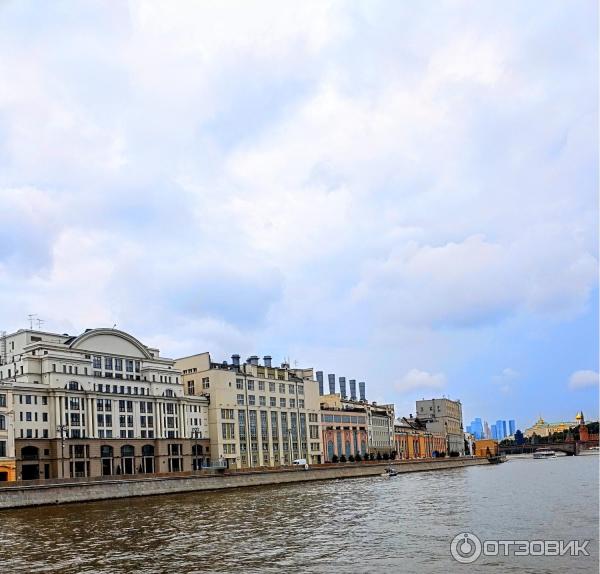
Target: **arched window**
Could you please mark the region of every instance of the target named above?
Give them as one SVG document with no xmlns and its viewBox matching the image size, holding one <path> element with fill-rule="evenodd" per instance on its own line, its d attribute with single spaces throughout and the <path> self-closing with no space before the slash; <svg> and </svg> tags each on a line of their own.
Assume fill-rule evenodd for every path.
<svg viewBox="0 0 600 574">
<path fill-rule="evenodd" d="M 134 474 L 135 470 L 134 447 L 130 445 L 123 445 L 121 448 L 121 452 L 122 472 L 125 474 Z"/>
<path fill-rule="evenodd" d="M 327 446 L 328 460 L 331 461 L 332 457 L 333 459 L 334 451 L 334 444 L 332 440 L 328 441 Z"/>
<path fill-rule="evenodd" d="M 67 387 L 68 385 L 68 390 L 79 390 L 79 385 L 77 381 L 69 381 Z"/>
<path fill-rule="evenodd" d="M 142 461 L 141 470 L 145 473 L 154 473 L 154 454 L 155 450 L 153 445 L 144 445 L 142 448 Z"/>
<path fill-rule="evenodd" d="M 37 447 L 33 446 L 26 446 L 21 449 L 21 458 L 24 460 L 34 460 L 39 458 L 39 450 Z"/>
<path fill-rule="evenodd" d="M 144 445 L 142 448 L 142 456 L 154 456 L 154 446 L 150 445 Z"/>
<path fill-rule="evenodd" d="M 109 445 L 102 445 L 100 450 L 101 454 L 102 475 L 113 475 L 113 447 Z"/>
<path fill-rule="evenodd" d="M 134 447 L 130 445 L 125 445 L 121 447 L 121 457 L 133 457 L 135 453 L 134 451 Z"/>
</svg>

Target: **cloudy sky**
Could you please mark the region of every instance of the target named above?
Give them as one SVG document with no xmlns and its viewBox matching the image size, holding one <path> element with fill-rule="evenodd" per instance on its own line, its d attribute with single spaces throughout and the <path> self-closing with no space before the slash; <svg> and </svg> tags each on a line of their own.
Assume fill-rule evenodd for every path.
<svg viewBox="0 0 600 574">
<path fill-rule="evenodd" d="M 463 400 L 465 418 L 514 418 L 523 429 L 541 413 L 547 419 L 572 419 L 580 407 L 589 416 L 598 416 L 598 107 L 597 6 L 595 1 L 349 2 L 28 2 L 0 2 L 0 330 L 26 328 L 28 313 L 37 313 L 49 331 L 76 333 L 88 327 L 115 325 L 174 357 L 206 350 L 221 361 L 232 353 L 267 355 L 367 382 L 369 399 L 394 402 L 400 414 L 413 413 L 415 398 L 445 395 Z"/>
</svg>

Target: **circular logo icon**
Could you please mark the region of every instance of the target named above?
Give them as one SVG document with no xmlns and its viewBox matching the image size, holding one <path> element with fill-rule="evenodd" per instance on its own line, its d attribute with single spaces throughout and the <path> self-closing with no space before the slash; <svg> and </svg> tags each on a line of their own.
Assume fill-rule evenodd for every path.
<svg viewBox="0 0 600 574">
<path fill-rule="evenodd" d="M 472 533 L 462 533 L 455 536 L 451 543 L 451 553 L 453 558 L 457 561 L 464 564 L 472 563 L 478 559 L 482 551 L 482 545 L 480 539 Z"/>
</svg>

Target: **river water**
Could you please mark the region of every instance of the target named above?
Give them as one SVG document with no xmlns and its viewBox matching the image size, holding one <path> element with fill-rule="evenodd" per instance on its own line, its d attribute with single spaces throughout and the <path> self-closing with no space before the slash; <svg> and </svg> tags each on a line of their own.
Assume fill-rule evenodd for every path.
<svg viewBox="0 0 600 574">
<path fill-rule="evenodd" d="M 517 457 L 504 464 L 402 475 L 389 479 L 378 477 L 318 482 L 207 493 L 196 493 L 5 511 L 0 513 L 0 573 L 122 573 L 261 572 L 271 573 L 317 572 L 416 572 L 431 573 L 466 572 L 498 572 L 533 573 L 598 572 L 598 455 L 538 460 Z M 590 557 L 501 557 L 481 556 L 473 564 L 460 564 L 451 558 L 450 544 L 455 535 L 469 532 L 484 540 L 592 540 L 587 547 Z"/>
</svg>

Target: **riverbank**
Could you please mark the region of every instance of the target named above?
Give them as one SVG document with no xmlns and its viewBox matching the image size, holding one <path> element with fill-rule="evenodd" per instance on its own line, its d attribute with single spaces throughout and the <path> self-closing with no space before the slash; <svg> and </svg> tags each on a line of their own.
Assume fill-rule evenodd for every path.
<svg viewBox="0 0 600 574">
<path fill-rule="evenodd" d="M 298 469 L 229 472 L 219 475 L 202 473 L 197 475 L 123 478 L 111 480 L 106 479 L 100 480 L 88 479 L 84 482 L 67 482 L 44 484 L 8 486 L 0 488 L 0 509 L 94 501 L 99 500 L 226 489 L 289 483 L 375 476 L 382 474 L 389 463 L 375 464 L 342 464 L 313 467 L 308 470 Z M 476 458 L 458 458 L 454 459 L 433 459 L 396 462 L 391 465 L 399 473 L 407 473 L 439 470 L 489 464 L 488 459 Z"/>
</svg>

